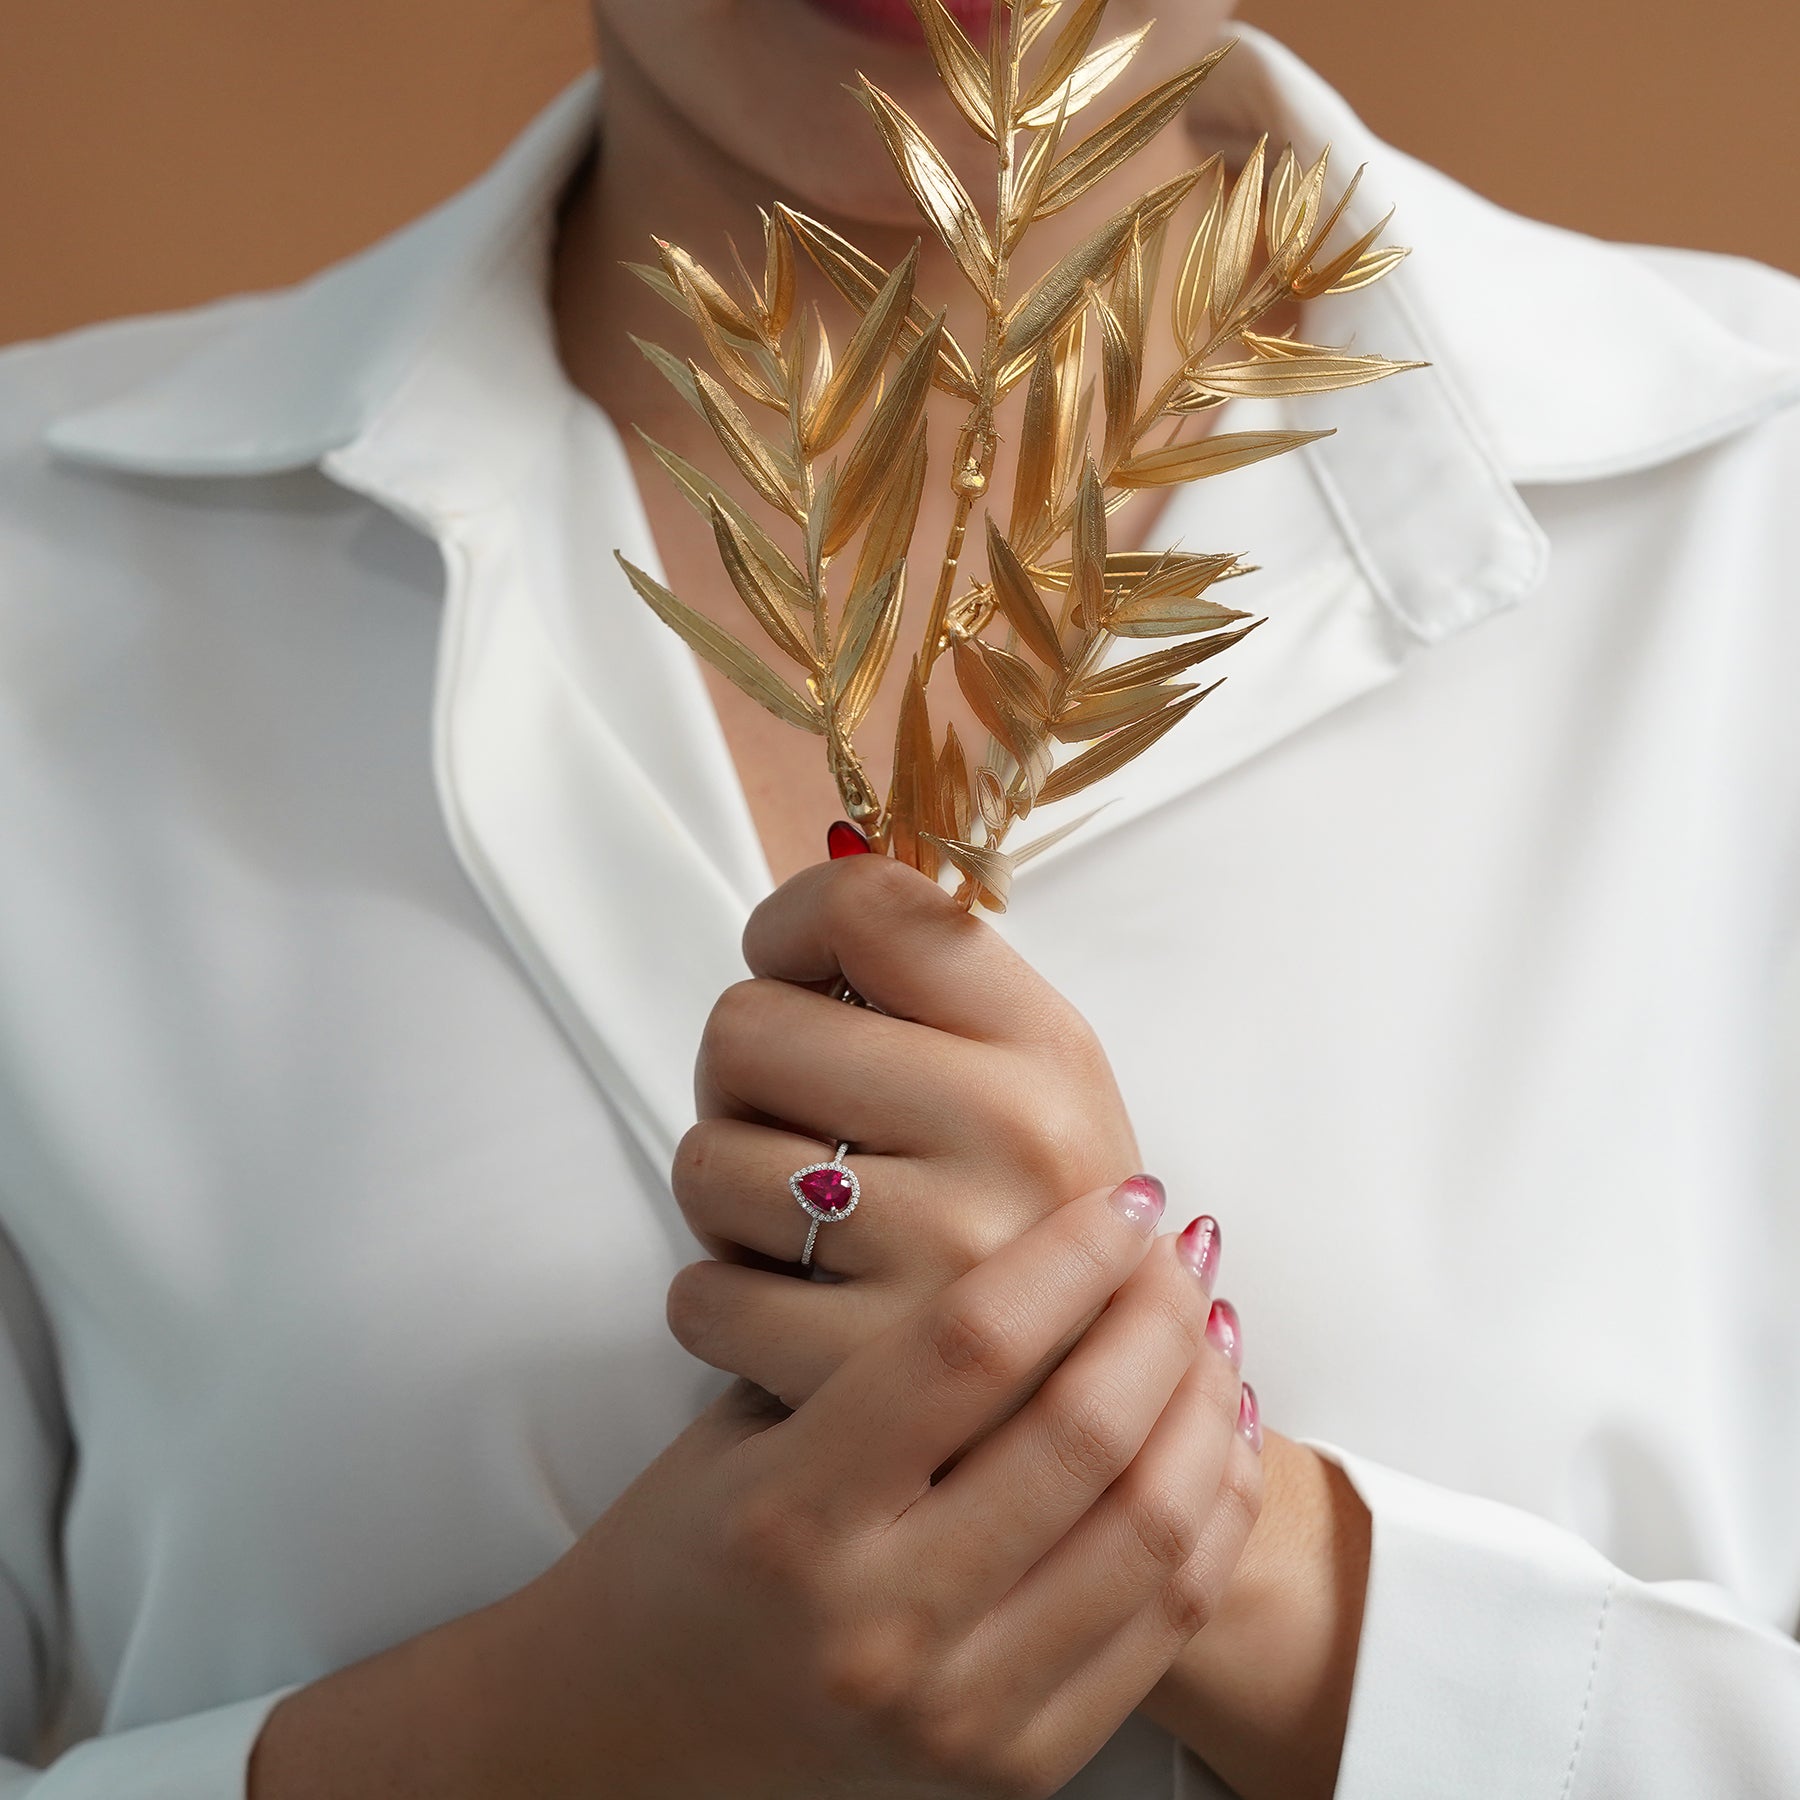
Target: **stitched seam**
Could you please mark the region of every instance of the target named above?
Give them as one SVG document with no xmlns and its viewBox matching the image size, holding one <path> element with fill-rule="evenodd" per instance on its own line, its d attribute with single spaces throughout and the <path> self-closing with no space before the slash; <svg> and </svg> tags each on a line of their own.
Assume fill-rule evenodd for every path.
<svg viewBox="0 0 1800 1800">
<path fill-rule="evenodd" d="M 1599 1666 L 1603 1636 L 1616 1583 L 1609 1581 L 1603 1597 L 1596 1624 L 1589 1670 L 1569 1762 L 1558 1800 L 1569 1800 L 1584 1739 Z"/>
</svg>

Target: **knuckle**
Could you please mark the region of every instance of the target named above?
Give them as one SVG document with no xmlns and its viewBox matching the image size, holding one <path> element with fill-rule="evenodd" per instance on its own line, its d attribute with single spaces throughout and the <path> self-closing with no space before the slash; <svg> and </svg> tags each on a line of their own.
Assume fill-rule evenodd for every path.
<svg viewBox="0 0 1800 1800">
<path fill-rule="evenodd" d="M 1164 1617 L 1171 1631 L 1184 1640 L 1190 1639 L 1202 1632 L 1216 1613 L 1218 1597 L 1218 1585 L 1207 1559 L 1196 1558 L 1173 1575 L 1162 1591 L 1161 1601 Z"/>
<path fill-rule="evenodd" d="M 1242 1440 L 1235 1440 L 1219 1487 L 1216 1505 L 1235 1527 L 1238 1538 L 1247 1538 L 1259 1518 L 1263 1503 L 1264 1487 L 1261 1459 Z"/>
<path fill-rule="evenodd" d="M 1023 1377 L 1027 1360 L 1024 1324 L 1017 1310 L 993 1295 L 965 1296 L 940 1304 L 927 1326 L 927 1347 L 933 1368 L 950 1376 L 1002 1383 Z"/>
<path fill-rule="evenodd" d="M 1077 1483 L 1087 1486 L 1108 1484 L 1129 1461 L 1132 1449 L 1119 1425 L 1117 1411 L 1092 1389 L 1079 1389 L 1048 1410 L 1045 1428 L 1056 1464 Z"/>
<path fill-rule="evenodd" d="M 1151 1487 L 1130 1494 L 1125 1501 L 1125 1522 L 1137 1547 L 1154 1566 L 1177 1572 L 1190 1562 L 1201 1542 L 1201 1520 L 1191 1502 L 1169 1487 Z"/>
<path fill-rule="evenodd" d="M 895 929 L 920 917 L 929 886 L 919 874 L 891 856 L 846 858 L 834 866 L 820 898 L 821 914 L 828 941 L 835 945 L 860 941 L 887 942 Z"/>
<path fill-rule="evenodd" d="M 717 1067 L 730 1067 L 746 1046 L 756 1042 L 765 1003 L 764 984 L 754 979 L 747 979 L 727 987 L 715 1001 L 702 1031 L 701 1063 Z"/>
<path fill-rule="evenodd" d="M 805 1554 L 806 1527 L 784 1495 L 774 1491 L 756 1490 L 742 1496 L 731 1521 L 730 1536 L 736 1560 L 752 1577 L 774 1577 L 786 1589 L 802 1579 L 812 1560 Z"/>
<path fill-rule="evenodd" d="M 839 1635 L 821 1655 L 819 1683 L 830 1704 L 862 1721 L 888 1723 L 903 1713 L 908 1703 L 911 1667 L 897 1643 L 884 1634 L 862 1629 Z"/>
<path fill-rule="evenodd" d="M 671 1165 L 671 1186 L 677 1200 L 685 1208 L 698 1194 L 716 1154 L 718 1133 L 714 1121 L 702 1121 L 690 1127 L 678 1142 Z"/>
<path fill-rule="evenodd" d="M 672 1337 L 689 1353 L 704 1360 L 703 1349 L 708 1337 L 713 1317 L 713 1308 L 709 1297 L 711 1264 L 700 1262 L 681 1268 L 672 1280 L 665 1300 L 665 1318 Z"/>
</svg>

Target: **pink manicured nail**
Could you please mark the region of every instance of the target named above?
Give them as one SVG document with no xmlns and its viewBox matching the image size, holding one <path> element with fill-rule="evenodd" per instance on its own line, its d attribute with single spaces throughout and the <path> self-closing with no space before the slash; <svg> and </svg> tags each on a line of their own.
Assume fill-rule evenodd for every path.
<svg viewBox="0 0 1800 1800">
<path fill-rule="evenodd" d="M 1205 1333 L 1208 1340 L 1226 1356 L 1234 1370 L 1241 1370 L 1243 1365 L 1242 1333 L 1240 1321 L 1236 1310 L 1228 1300 L 1218 1299 L 1213 1302 Z"/>
<path fill-rule="evenodd" d="M 1138 1173 L 1124 1182 L 1110 1196 L 1111 1204 L 1123 1219 L 1147 1235 L 1153 1231 L 1165 1208 L 1166 1196 L 1163 1184 L 1156 1177 Z"/>
<path fill-rule="evenodd" d="M 1263 1438 L 1258 1405 L 1253 1387 L 1245 1381 L 1241 1389 L 1238 1428 L 1254 1449 L 1260 1452 L 1263 1442 Z"/>
<path fill-rule="evenodd" d="M 1181 1232 L 1177 1240 L 1177 1251 L 1184 1263 L 1201 1282 L 1209 1296 L 1214 1287 L 1221 1249 L 1221 1233 L 1218 1221 L 1209 1215 L 1199 1215 Z"/>
</svg>

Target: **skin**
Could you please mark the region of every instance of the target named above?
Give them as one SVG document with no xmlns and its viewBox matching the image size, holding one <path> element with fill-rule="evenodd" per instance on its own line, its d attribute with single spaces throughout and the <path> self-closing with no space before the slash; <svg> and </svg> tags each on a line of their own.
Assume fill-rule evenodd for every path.
<svg viewBox="0 0 1800 1800">
<path fill-rule="evenodd" d="M 1368 1558 L 1368 1517 L 1336 1469 L 1271 1432 L 1260 1456 L 1238 1428 L 1240 1375 L 1206 1330 L 1210 1296 L 1166 1238 L 1153 1242 L 1108 1199 L 1137 1165 L 1135 1138 L 1100 1045 L 1068 1003 L 929 882 L 883 859 L 811 867 L 837 803 L 816 746 L 716 681 L 711 692 L 773 870 L 789 879 L 755 915 L 745 942 L 753 979 L 721 998 L 700 1053 L 698 1127 L 683 1144 L 674 1179 L 689 1220 L 718 1257 L 682 1273 L 670 1295 L 671 1328 L 695 1354 L 746 1379 L 674 1443 L 564 1557 L 518 1593 L 292 1694 L 273 1711 L 251 1759 L 251 1800 L 475 1795 L 984 1797 L 1048 1796 L 1141 1704 L 1250 1800 L 1329 1795 L 1342 1744 Z M 618 266 L 659 234 L 728 269 L 727 237 L 756 243 L 755 207 L 777 197 L 825 217 L 887 263 L 903 255 L 918 229 L 865 116 L 839 85 L 861 66 L 947 146 L 968 140 L 916 51 L 852 35 L 799 0 L 599 0 L 596 19 L 607 78 L 606 152 L 566 194 L 551 279 L 559 341 L 569 376 L 605 409 L 711 469 L 717 450 L 632 349 L 627 332 L 680 343 L 673 314 Z M 820 1260 L 843 1279 L 803 1284 L 775 1266 L 797 1254 L 804 1218 L 770 1195 L 841 1132 L 876 1203 L 821 1238 Z M 670 585 L 730 629 L 742 624 L 708 538 L 627 434 Z M 1225 8 L 1200 0 L 1174 11 L 1130 79 L 1147 86 L 1212 44 Z M 1030 240 L 1044 265 L 1119 202 L 1105 188 Z M 1132 168 L 1139 188 L 1189 167 L 1205 142 L 1174 128 Z M 889 1016 L 839 1006 L 818 992 L 841 971 Z M 1115 546 L 1139 540 L 1154 524 L 1154 497 L 1114 519 Z M 920 289 L 949 295 L 955 274 L 926 246 Z M 921 529 L 941 536 L 949 495 L 934 481 Z M 1141 22 L 1140 0 L 1114 0 L 1110 29 Z M 891 741 L 892 711 L 871 716 L 864 741 Z M 949 460 L 942 420 L 932 466 Z"/>
</svg>

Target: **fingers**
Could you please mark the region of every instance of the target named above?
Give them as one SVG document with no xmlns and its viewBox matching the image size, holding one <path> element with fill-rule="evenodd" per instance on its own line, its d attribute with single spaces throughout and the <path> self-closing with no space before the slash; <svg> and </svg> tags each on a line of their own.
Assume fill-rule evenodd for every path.
<svg viewBox="0 0 1800 1800">
<path fill-rule="evenodd" d="M 665 1308 L 671 1333 L 688 1353 L 713 1367 L 740 1376 L 794 1408 L 801 1406 L 843 1361 L 846 1345 L 866 1341 L 869 1335 L 866 1296 L 855 1284 L 812 1284 L 782 1273 L 718 1262 L 699 1262 L 681 1269 L 671 1284 Z"/>
<path fill-rule="evenodd" d="M 1025 1763 L 1046 1765 L 1067 1760 L 1069 1723 L 1095 1719 L 1120 1719 L 1143 1702 L 1185 1646 L 1215 1615 L 1240 1564 L 1262 1503 L 1264 1476 L 1262 1458 L 1243 1434 L 1234 1431 L 1227 1445 L 1214 1505 L 1206 1516 L 1195 1551 L 1154 1598 L 1101 1645 L 1088 1638 L 1078 1659 L 1073 1653 L 1062 1658 L 1069 1672 L 1053 1699 L 1045 1705 L 1041 1678 L 1032 1681 L 1027 1700 L 1037 1720 L 1018 1749 Z"/>
<path fill-rule="evenodd" d="M 1255 1453 L 1240 1430 L 1241 1378 L 1214 1336 L 1207 1336 L 1136 1455 L 1074 1527 L 1036 1564 L 996 1611 L 1016 1645 L 1034 1645 L 1043 1670 L 1056 1680 L 1070 1678 L 1103 1650 L 1117 1631 L 1144 1614 L 1152 1626 L 1145 1641 L 1165 1652 L 1163 1666 L 1206 1621 L 1233 1563 L 1219 1559 L 1247 1536 L 1259 1495 Z M 1234 1461 L 1234 1444 L 1247 1454 Z"/>
<path fill-rule="evenodd" d="M 858 993 L 884 1012 L 966 1038 L 997 1042 L 1040 1037 L 1072 1009 L 987 925 L 963 910 L 934 882 L 888 857 L 859 856 L 802 870 L 756 908 L 744 933 L 744 954 L 753 974 L 793 983 L 827 986 L 841 973 Z"/>
<path fill-rule="evenodd" d="M 1018 1236 L 1021 1216 L 1002 1199 L 968 1191 L 945 1163 L 894 1156 L 868 1156 L 853 1144 L 844 1160 L 863 1190 L 857 1209 L 820 1230 L 814 1264 L 859 1281 L 905 1271 L 907 1289 L 933 1289 L 953 1280 L 1006 1240 Z M 670 1179 L 689 1227 L 713 1255 L 743 1263 L 743 1250 L 797 1264 L 811 1221 L 796 1201 L 789 1178 L 801 1167 L 830 1160 L 833 1144 L 741 1120 L 707 1120 L 691 1128 L 676 1148 Z"/>
<path fill-rule="evenodd" d="M 1077 1530 L 1086 1531 L 1115 1482 L 1124 1482 L 1178 1391 L 1192 1387 L 1194 1367 L 1211 1372 L 1219 1389 L 1230 1383 L 1229 1405 L 1235 1420 L 1237 1375 L 1224 1357 L 1203 1353 L 1218 1238 L 1216 1222 L 1204 1217 L 1179 1236 L 1160 1240 L 1077 1345 L 1017 1416 L 977 1447 L 909 1515 L 908 1526 L 948 1545 L 955 1578 L 979 1610 L 997 1603 L 1023 1580 L 1039 1581 L 1037 1566 Z M 1060 1563 L 1050 1591 L 1060 1593 L 1085 1562 Z M 1110 1626 L 1119 1618 L 1107 1593 L 1099 1605 Z"/>
<path fill-rule="evenodd" d="M 784 1429 L 802 1453 L 861 1471 L 867 1504 L 895 1518 L 917 1498 L 935 1471 L 987 1426 L 1035 1390 L 1048 1369 L 1144 1258 L 1163 1205 L 1160 1183 L 1142 1176 L 1071 1202 L 950 1285 L 926 1307 L 856 1351 Z"/>
<path fill-rule="evenodd" d="M 893 1154 L 921 1148 L 940 1153 L 957 1147 L 957 1119 L 944 1111 L 943 1094 L 961 1089 L 977 1095 L 994 1076 L 985 1059 L 965 1041 L 843 1003 L 777 980 L 752 980 L 728 989 L 717 1002 L 704 1033 L 696 1081 L 700 1117 L 775 1121 L 828 1142 L 849 1141 L 867 1153 Z M 918 1078 L 921 1067 L 932 1071 L 929 1083 Z"/>
</svg>

